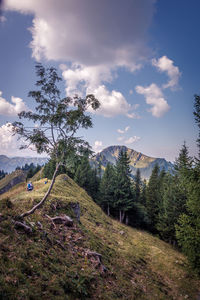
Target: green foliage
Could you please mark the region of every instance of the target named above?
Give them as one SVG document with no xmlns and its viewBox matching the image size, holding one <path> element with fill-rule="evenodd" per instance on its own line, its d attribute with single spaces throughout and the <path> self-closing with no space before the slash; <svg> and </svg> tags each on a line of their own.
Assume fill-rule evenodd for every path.
<svg viewBox="0 0 200 300">
<path fill-rule="evenodd" d="M 195 120 L 199 129 L 199 133 L 197 141 L 197 145 L 199 150 L 199 155 L 198 159 L 200 160 L 200 95 L 195 95 L 194 98 L 195 98 L 194 105 L 194 114 Z"/>
<path fill-rule="evenodd" d="M 7 174 L 8 173 L 4 172 L 4 170 L 0 170 L 0 180 L 4 178 Z"/>
<path fill-rule="evenodd" d="M 160 197 L 160 193 L 161 185 L 160 187 L 159 168 L 157 164 L 155 165 L 150 178 L 149 181 L 146 192 L 146 207 L 148 216 L 151 223 L 151 230 L 154 231 L 157 223 L 158 221 L 158 217 L 160 205 L 160 201 L 161 201 Z"/>
<path fill-rule="evenodd" d="M 38 153 L 46 152 L 50 157 L 56 159 L 56 163 L 60 162 L 64 163 L 68 154 L 72 149 L 75 151 L 81 151 L 81 148 L 89 147 L 88 143 L 81 139 L 74 136 L 76 132 L 79 128 L 83 128 L 87 129 L 92 127 L 92 121 L 90 116 L 85 113 L 90 105 L 93 109 L 97 109 L 100 105 L 98 100 L 92 95 L 88 95 L 83 99 L 76 96 L 72 98 L 68 97 L 62 98 L 58 85 L 61 80 L 57 73 L 55 68 L 51 67 L 46 69 L 40 64 L 36 64 L 36 74 L 39 78 L 36 84 L 38 90 L 29 92 L 29 96 L 35 100 L 37 104 L 34 111 L 23 111 L 19 114 L 19 118 L 27 120 L 38 125 L 37 126 L 31 127 L 26 127 L 22 122 L 14 122 L 12 125 L 13 131 L 28 142 L 29 144 L 22 144 L 21 149 L 27 148 L 31 144 L 34 145 Z"/>
<path fill-rule="evenodd" d="M 115 207 L 119 210 L 120 214 L 120 219 L 121 223 L 123 220 L 123 216 L 121 216 L 121 212 L 123 214 L 132 208 L 133 206 L 134 201 L 133 196 L 133 192 L 131 186 L 130 174 L 131 174 L 129 163 L 130 163 L 129 159 L 127 155 L 127 152 L 122 150 L 119 154 L 118 159 L 116 163 L 116 171 L 115 192 Z"/>
<path fill-rule="evenodd" d="M 115 184 L 116 178 L 116 174 L 114 166 L 109 163 L 108 163 L 100 183 L 100 198 L 99 202 L 101 206 L 107 209 L 107 214 L 110 215 L 110 208 L 113 208 L 115 204 L 115 188 L 116 182 Z"/>
<path fill-rule="evenodd" d="M 80 158 L 80 161 L 75 173 L 74 178 L 75 182 L 81 187 L 85 189 L 92 198 L 95 199 L 97 196 L 99 185 L 99 180 L 97 176 L 97 172 L 96 169 L 92 169 L 92 168 L 89 161 L 88 155 L 84 155 L 84 156 Z"/>
<path fill-rule="evenodd" d="M 182 214 L 179 219 L 176 228 L 176 236 L 179 244 L 182 248 L 183 251 L 187 256 L 193 267 L 200 273 L 200 251 L 199 253 L 200 245 L 200 234 L 199 236 L 200 228 L 200 171 L 198 163 L 196 167 L 191 170 L 190 176 L 188 182 L 188 198 L 186 204 L 186 213 Z"/>
<path fill-rule="evenodd" d="M 43 172 L 44 177 L 49 178 L 47 179 L 52 179 L 56 166 L 56 161 L 55 159 L 51 159 L 48 161 L 49 162 L 45 164 Z M 58 169 L 57 175 L 61 174 L 65 174 L 66 173 L 66 169 L 64 165 L 60 166 L 59 171 Z"/>
<path fill-rule="evenodd" d="M 142 182 L 140 173 L 140 169 L 137 169 L 135 177 L 135 201 L 139 203 L 141 199 L 140 200 L 141 196 Z"/>
</svg>

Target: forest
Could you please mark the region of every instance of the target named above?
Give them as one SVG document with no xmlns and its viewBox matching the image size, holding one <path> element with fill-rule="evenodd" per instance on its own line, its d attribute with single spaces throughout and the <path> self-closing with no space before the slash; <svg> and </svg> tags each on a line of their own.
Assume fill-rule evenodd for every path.
<svg viewBox="0 0 200 300">
<path fill-rule="evenodd" d="M 69 158 L 68 168 L 64 167 L 60 168 L 59 173 L 67 173 L 80 186 L 86 190 L 93 199 L 108 215 L 118 219 L 122 223 L 135 227 L 146 230 L 158 236 L 163 240 L 182 250 L 185 253 L 193 267 L 200 273 L 200 256 L 199 252 L 200 242 L 200 218 L 199 220 L 200 210 L 199 200 L 200 192 L 200 157 L 190 157 L 185 141 L 175 162 L 173 172 L 167 172 L 159 169 L 158 165 L 155 166 L 148 181 L 142 179 L 138 168 L 134 180 L 130 175 L 129 159 L 126 152 L 121 151 L 118 158 L 116 165 L 108 164 L 104 171 L 100 163 L 95 168 L 90 165 L 89 153 L 79 156 Z M 51 180 L 55 169 L 55 162 L 52 158 L 45 166 L 43 174 Z M 194 116 L 197 124 L 200 129 L 200 97 L 195 95 Z M 197 141 L 198 149 L 200 150 L 199 138 Z"/>
</svg>

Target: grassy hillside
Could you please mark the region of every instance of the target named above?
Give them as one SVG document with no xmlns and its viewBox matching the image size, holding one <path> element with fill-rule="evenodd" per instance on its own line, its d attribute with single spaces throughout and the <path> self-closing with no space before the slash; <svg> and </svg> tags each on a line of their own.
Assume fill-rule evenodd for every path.
<svg viewBox="0 0 200 300">
<path fill-rule="evenodd" d="M 24 211 L 40 200 L 47 189 L 49 183 L 45 185 L 43 179 L 36 181 L 34 191 L 26 192 L 24 183 L 19 185 L 0 197 L 0 210 L 2 214 L 0 225 L 0 299 L 103 299 L 107 300 L 118 299 L 168 299 L 196 299 L 200 282 L 196 276 L 189 267 L 186 258 L 167 244 L 157 238 L 142 231 L 135 230 L 107 217 L 102 211 L 92 200 L 83 189 L 79 187 L 65 175 L 59 175 L 57 179 L 51 195 L 45 206 L 27 219 L 27 225 L 32 226 L 33 234 L 25 234 L 23 230 L 15 229 L 11 220 L 15 216 Z M 80 224 L 76 221 L 72 227 L 67 227 L 59 224 L 55 226 L 46 215 L 53 217 L 57 215 L 66 214 L 75 219 L 71 204 L 79 202 L 81 210 Z M 98 259 L 94 256 L 88 256 L 89 250 L 101 253 L 103 265 L 98 263 Z M 102 268 L 104 264 L 106 271 Z"/>
<path fill-rule="evenodd" d="M 26 178 L 26 172 L 21 170 L 17 170 L 7 175 L 2 179 L 0 181 L 0 194 L 5 192 L 11 188 L 15 185 L 20 183 L 24 181 Z"/>
</svg>

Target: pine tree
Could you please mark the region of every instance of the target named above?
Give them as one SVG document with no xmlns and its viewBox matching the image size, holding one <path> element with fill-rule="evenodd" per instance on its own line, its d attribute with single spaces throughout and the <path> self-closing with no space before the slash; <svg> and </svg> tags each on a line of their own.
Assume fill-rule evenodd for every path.
<svg viewBox="0 0 200 300">
<path fill-rule="evenodd" d="M 179 244 L 182 248 L 183 251 L 187 256 L 189 260 L 192 265 L 198 272 L 200 275 L 200 236 L 199 231 L 200 233 L 200 199 L 200 139 L 198 139 L 197 144 L 199 151 L 199 155 L 198 159 L 196 159 L 194 167 L 190 169 L 189 175 L 187 174 L 187 191 L 186 212 L 180 216 L 178 221 L 178 225 L 176 225 L 176 236 Z M 195 119 L 199 129 L 199 138 L 200 136 L 200 96 L 195 95 L 195 106 L 194 104 L 195 109 L 194 113 Z"/>
<path fill-rule="evenodd" d="M 160 193 L 159 174 L 159 166 L 156 164 L 153 169 L 149 181 L 147 188 L 146 195 L 146 207 L 148 216 L 151 224 L 150 225 L 150 229 L 153 231 L 155 231 L 157 222 L 158 222 L 158 217 L 160 205 Z"/>
<path fill-rule="evenodd" d="M 122 150 L 119 155 L 118 158 L 116 165 L 116 173 L 115 194 L 115 199 L 116 197 L 115 203 L 115 207 L 118 209 L 119 213 L 119 218 L 120 222 L 123 222 L 125 215 L 126 213 L 126 224 L 127 222 L 128 224 L 128 213 L 127 215 L 126 212 L 128 212 L 133 206 L 134 201 L 133 198 L 133 194 L 131 186 L 130 173 L 131 175 L 130 167 L 129 165 L 130 161 L 127 155 L 127 152 Z"/>
<path fill-rule="evenodd" d="M 101 206 L 106 207 L 108 217 L 110 214 L 110 208 L 112 208 L 114 207 L 115 197 L 115 182 L 116 176 L 115 169 L 109 162 L 106 167 L 105 171 L 102 177 L 100 185 L 100 198 L 99 202 Z"/>
<path fill-rule="evenodd" d="M 177 183 L 177 181 L 176 177 L 171 174 L 167 173 L 164 178 L 161 189 L 161 199 L 158 220 L 156 227 L 159 232 L 160 236 L 166 241 L 172 244 L 176 244 L 176 239 L 175 226 L 179 217 L 185 210 L 185 204 L 184 206 L 185 199 L 183 195 L 182 191 L 180 187 Z"/>
<path fill-rule="evenodd" d="M 139 203 L 141 199 L 140 200 L 141 196 L 142 183 L 141 176 L 140 171 L 141 170 L 137 169 L 135 179 L 135 201 Z"/>
</svg>

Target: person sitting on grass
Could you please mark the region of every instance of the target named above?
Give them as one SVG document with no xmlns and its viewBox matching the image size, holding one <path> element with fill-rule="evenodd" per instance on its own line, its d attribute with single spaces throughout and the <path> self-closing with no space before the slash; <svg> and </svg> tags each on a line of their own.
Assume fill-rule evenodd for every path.
<svg viewBox="0 0 200 300">
<path fill-rule="evenodd" d="M 27 191 L 29 191 L 33 190 L 33 186 L 32 182 L 29 182 L 27 185 Z"/>
</svg>

